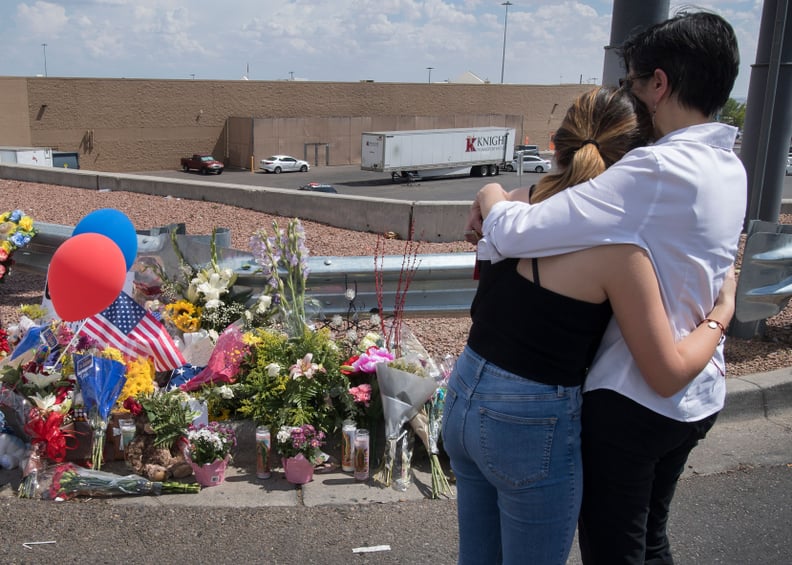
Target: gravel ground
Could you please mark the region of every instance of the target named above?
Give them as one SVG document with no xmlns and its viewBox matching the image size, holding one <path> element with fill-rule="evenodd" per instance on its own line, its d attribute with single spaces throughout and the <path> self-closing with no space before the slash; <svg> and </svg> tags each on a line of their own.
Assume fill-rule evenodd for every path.
<svg viewBox="0 0 792 565">
<path fill-rule="evenodd" d="M 246 249 L 249 236 L 259 228 L 270 229 L 273 220 L 284 222 L 286 218 L 210 202 L 173 199 L 123 192 L 106 192 L 0 179 L 0 192 L 3 202 L 0 211 L 22 209 L 37 221 L 74 226 L 89 211 L 100 208 L 115 208 L 125 213 L 139 230 L 179 222 L 185 223 L 188 234 L 209 234 L 214 227 L 231 227 L 232 248 Z M 788 306 L 783 312 L 768 320 L 764 337 L 747 340 L 731 338 L 726 343 L 727 375 L 733 377 L 792 366 L 792 308 Z M 378 234 L 355 232 L 304 220 L 308 248 L 314 256 L 374 255 Z M 433 318 L 411 319 L 408 324 L 430 354 L 438 358 L 447 353 L 458 353 L 464 345 L 470 323 L 467 317 L 457 318 Z M 12 271 L 5 283 L 0 283 L 0 323 L 7 324 L 17 319 L 16 307 L 23 303 L 37 303 L 40 299 L 45 277 L 17 269 Z M 462 241 L 445 243 L 420 243 L 418 253 L 447 253 L 473 250 L 472 246 Z M 385 240 L 385 254 L 399 254 L 404 252 L 404 241 Z M 792 216 L 781 216 L 780 223 L 792 223 Z"/>
</svg>

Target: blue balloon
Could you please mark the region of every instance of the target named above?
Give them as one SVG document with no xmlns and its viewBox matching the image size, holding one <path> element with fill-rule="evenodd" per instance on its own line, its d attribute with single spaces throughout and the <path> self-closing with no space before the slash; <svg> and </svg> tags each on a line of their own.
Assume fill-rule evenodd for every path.
<svg viewBox="0 0 792 565">
<path fill-rule="evenodd" d="M 137 254 L 138 246 L 137 236 L 134 226 L 127 216 L 118 210 L 110 208 L 94 210 L 79 221 L 73 232 L 72 236 L 87 233 L 95 233 L 103 235 L 112 240 L 121 249 L 128 272 L 133 265 Z"/>
</svg>

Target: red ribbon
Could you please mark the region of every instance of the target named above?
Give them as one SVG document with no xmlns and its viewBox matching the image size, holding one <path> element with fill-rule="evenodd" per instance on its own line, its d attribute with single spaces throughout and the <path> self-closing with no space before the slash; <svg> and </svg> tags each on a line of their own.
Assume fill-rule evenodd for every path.
<svg viewBox="0 0 792 565">
<path fill-rule="evenodd" d="M 31 438 L 31 444 L 44 443 L 44 456 L 49 459 L 55 462 L 61 462 L 65 459 L 67 447 L 66 442 L 66 436 L 74 437 L 73 432 L 64 431 L 61 428 L 64 418 L 63 414 L 53 411 L 46 413 L 46 418 L 42 417 L 41 413 L 38 409 L 33 408 L 30 413 L 28 422 L 25 425 L 24 430 Z"/>
</svg>

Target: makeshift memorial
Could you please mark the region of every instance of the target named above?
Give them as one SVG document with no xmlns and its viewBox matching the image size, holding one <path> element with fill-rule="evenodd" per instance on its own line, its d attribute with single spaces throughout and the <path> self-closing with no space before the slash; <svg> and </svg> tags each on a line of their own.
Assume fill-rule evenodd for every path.
<svg viewBox="0 0 792 565">
<path fill-rule="evenodd" d="M 200 491 L 200 485 L 186 483 L 153 481 L 134 474 L 123 476 L 107 472 L 83 468 L 66 462 L 27 476 L 20 483 L 18 495 L 22 498 L 38 498 L 52 500 L 63 500 L 81 496 L 92 497 L 104 497 L 130 495 L 153 495 L 187 493 L 196 493 Z"/>
<path fill-rule="evenodd" d="M 196 426 L 192 425 L 187 429 L 187 438 L 188 446 L 185 452 L 189 460 L 198 483 L 205 487 L 214 486 L 223 482 L 227 465 L 231 458 L 231 451 L 236 445 L 236 438 L 234 430 L 231 426 L 217 422 L 212 422 L 207 425 Z"/>
<path fill-rule="evenodd" d="M 4 282 L 14 262 L 12 257 L 15 251 L 26 246 L 38 231 L 34 228 L 32 218 L 20 210 L 14 210 L 0 214 L 0 282 Z"/>
<path fill-rule="evenodd" d="M 92 452 L 92 468 L 99 470 L 103 462 L 103 451 L 109 414 L 121 391 L 126 379 L 124 365 L 120 362 L 91 355 L 74 354 L 74 362 L 75 372 L 86 410 L 94 433 Z"/>
</svg>

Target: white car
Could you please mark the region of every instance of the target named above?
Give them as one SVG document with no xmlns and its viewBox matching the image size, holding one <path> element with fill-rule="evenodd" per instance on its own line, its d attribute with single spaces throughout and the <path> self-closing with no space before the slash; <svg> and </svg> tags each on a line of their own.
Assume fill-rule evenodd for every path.
<svg viewBox="0 0 792 565">
<path fill-rule="evenodd" d="M 306 172 L 310 169 L 308 161 L 299 160 L 287 155 L 274 155 L 260 161 L 260 168 L 266 172 L 278 174 L 282 172 L 291 172 L 295 171 Z"/>
<path fill-rule="evenodd" d="M 531 172 L 542 173 L 551 170 L 552 166 L 551 162 L 539 156 L 531 155 L 523 155 L 523 166 L 522 168 L 523 172 Z M 516 171 L 518 167 L 518 160 L 516 158 L 506 165 L 507 170 L 512 171 Z"/>
</svg>

